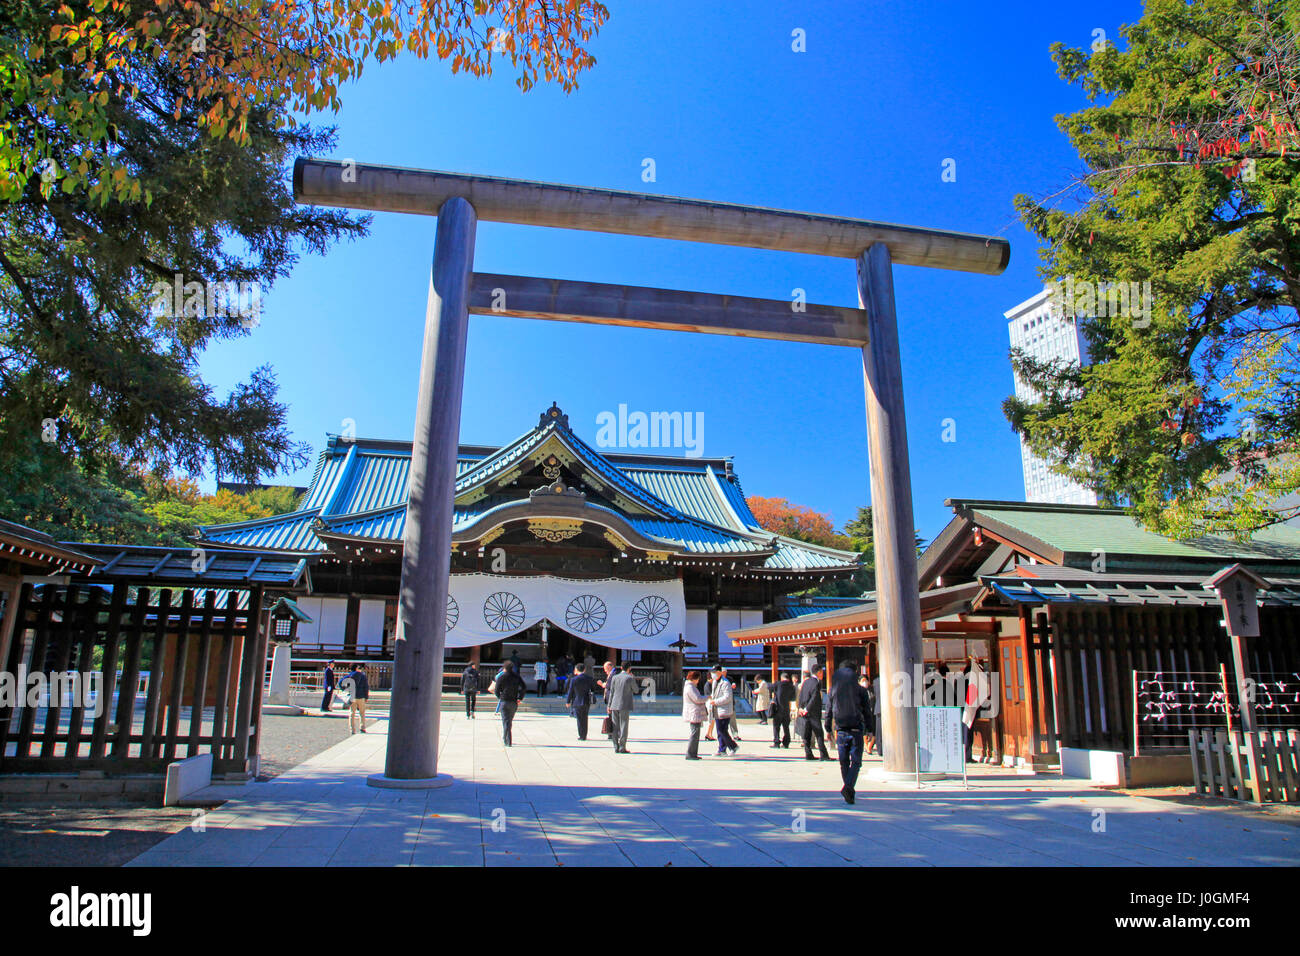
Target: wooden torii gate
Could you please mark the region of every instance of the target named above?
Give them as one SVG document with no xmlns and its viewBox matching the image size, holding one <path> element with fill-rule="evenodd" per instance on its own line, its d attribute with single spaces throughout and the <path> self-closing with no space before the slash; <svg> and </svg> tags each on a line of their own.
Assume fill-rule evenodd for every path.
<svg viewBox="0 0 1300 956">
<path fill-rule="evenodd" d="M 294 166 L 293 189 L 298 203 L 437 216 L 410 475 L 389 733 L 384 774 L 368 778 L 372 785 L 415 788 L 445 786 L 451 778 L 436 773 L 456 462 L 469 314 L 486 314 L 702 332 L 851 346 L 863 350 L 873 528 L 876 549 L 880 666 L 886 679 L 899 671 L 910 676 L 921 657 L 921 628 L 909 465 L 892 271 L 894 263 L 999 275 L 1009 261 L 1009 242 L 999 238 L 701 200 L 299 157 Z M 860 307 L 856 309 L 773 300 L 473 272 L 476 225 L 481 220 L 721 244 L 855 259 Z M 887 693 L 882 711 L 888 772 L 913 772 L 916 729 L 913 707 L 896 705 Z"/>
</svg>

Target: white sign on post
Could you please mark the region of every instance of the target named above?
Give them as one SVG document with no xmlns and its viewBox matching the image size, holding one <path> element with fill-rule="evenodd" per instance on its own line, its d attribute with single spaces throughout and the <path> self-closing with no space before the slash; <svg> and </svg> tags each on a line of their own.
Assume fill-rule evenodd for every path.
<svg viewBox="0 0 1300 956">
<path fill-rule="evenodd" d="M 962 707 L 932 707 L 922 706 L 917 708 L 918 734 L 917 773 L 965 773 L 965 728 L 962 722 Z"/>
</svg>

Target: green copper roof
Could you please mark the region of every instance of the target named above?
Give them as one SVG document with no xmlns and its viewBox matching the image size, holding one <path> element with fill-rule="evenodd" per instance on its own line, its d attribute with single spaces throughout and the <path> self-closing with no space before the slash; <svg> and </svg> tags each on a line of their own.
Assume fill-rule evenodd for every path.
<svg viewBox="0 0 1300 956">
<path fill-rule="evenodd" d="M 1269 561 L 1300 562 L 1300 528 L 1281 525 L 1256 533 L 1249 541 L 1241 542 L 1229 537 L 1205 537 L 1180 541 L 1145 530 L 1133 516 L 1121 509 L 1084 506 L 950 499 L 947 503 L 959 514 L 966 513 L 976 524 L 998 534 L 1001 529 L 1013 532 L 1026 543 L 1039 542 L 1048 550 L 1066 554 L 1091 556 L 1103 552 L 1108 556 L 1127 556 L 1226 563 L 1233 561 Z M 1058 555 L 1042 554 L 1053 560 Z"/>
</svg>

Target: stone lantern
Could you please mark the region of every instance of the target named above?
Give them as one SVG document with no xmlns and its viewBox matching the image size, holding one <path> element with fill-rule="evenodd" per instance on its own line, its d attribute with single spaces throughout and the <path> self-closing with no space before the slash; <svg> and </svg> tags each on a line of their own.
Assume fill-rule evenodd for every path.
<svg viewBox="0 0 1300 956">
<path fill-rule="evenodd" d="M 271 671 L 271 678 L 267 705 L 263 709 L 264 713 L 282 715 L 301 715 L 305 709 L 292 704 L 290 697 L 291 648 L 296 639 L 297 626 L 300 622 L 311 623 L 311 618 L 303 612 L 295 602 L 282 596 L 269 610 L 269 640 L 274 647 Z"/>
</svg>

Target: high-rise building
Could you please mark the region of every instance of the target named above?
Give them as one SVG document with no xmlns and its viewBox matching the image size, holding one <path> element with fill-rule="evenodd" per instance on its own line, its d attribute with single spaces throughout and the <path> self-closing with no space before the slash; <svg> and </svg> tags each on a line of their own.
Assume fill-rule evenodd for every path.
<svg viewBox="0 0 1300 956">
<path fill-rule="evenodd" d="M 1053 309 L 1052 290 L 1045 290 L 1004 313 L 1009 322 L 1010 345 L 1042 361 L 1059 360 L 1086 364 L 1088 360 L 1086 346 L 1073 315 L 1065 315 L 1062 309 Z M 1046 461 L 1032 453 L 1021 437 L 1021 450 L 1026 502 L 1097 505 L 1095 492 L 1053 472 Z M 1013 373 L 1016 397 L 1024 401 L 1035 401 L 1039 394 Z"/>
</svg>

